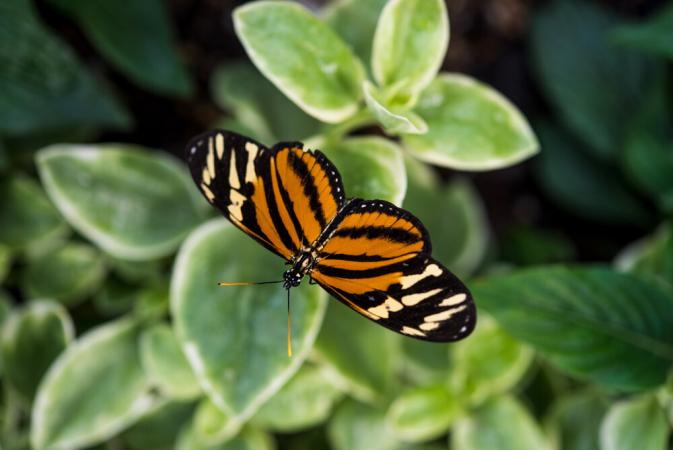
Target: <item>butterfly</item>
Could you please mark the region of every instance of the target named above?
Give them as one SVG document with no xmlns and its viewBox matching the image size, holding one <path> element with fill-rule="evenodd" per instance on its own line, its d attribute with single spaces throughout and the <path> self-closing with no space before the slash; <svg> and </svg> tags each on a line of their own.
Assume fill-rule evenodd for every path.
<svg viewBox="0 0 673 450">
<path fill-rule="evenodd" d="M 409 212 L 383 200 L 347 199 L 339 172 L 320 150 L 305 150 L 301 142 L 282 142 L 268 148 L 256 141 L 230 131 L 216 130 L 196 136 L 186 146 L 186 160 L 195 183 L 209 203 L 218 208 L 236 227 L 285 260 L 290 267 L 283 273 L 283 287 L 289 292 L 307 276 L 339 301 L 371 320 L 401 334 L 427 341 L 446 342 L 459 340 L 471 334 L 476 322 L 476 309 L 470 293 L 463 283 L 438 261 L 432 258 L 430 237 L 422 223 Z M 264 284 L 260 283 L 219 283 L 223 285 Z M 291 352 L 288 324 L 288 354 Z"/>
</svg>

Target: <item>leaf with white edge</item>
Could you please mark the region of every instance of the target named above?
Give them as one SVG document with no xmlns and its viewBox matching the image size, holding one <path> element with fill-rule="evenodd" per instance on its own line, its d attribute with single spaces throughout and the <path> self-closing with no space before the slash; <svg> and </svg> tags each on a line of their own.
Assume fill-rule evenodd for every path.
<svg viewBox="0 0 673 450">
<path fill-rule="evenodd" d="M 193 232 L 181 247 L 175 264 L 171 285 L 171 310 L 178 339 L 204 391 L 219 408 L 242 421 L 252 416 L 261 405 L 280 389 L 285 382 L 298 370 L 312 346 L 320 327 L 327 297 L 319 287 L 306 285 L 292 290 L 292 319 L 293 357 L 288 359 L 286 348 L 287 322 L 283 319 L 287 314 L 287 293 L 280 285 L 266 286 L 218 287 L 218 281 L 260 281 L 280 279 L 283 271 L 283 261 L 222 219 L 215 219 L 203 225 Z"/>
<path fill-rule="evenodd" d="M 32 179 L 23 175 L 15 175 L 4 178 L 0 183 L 0 198 L 2 198 L 2 208 L 0 208 L 0 242 L 13 250 L 24 250 L 32 246 L 42 246 L 47 242 L 61 238 L 67 233 L 67 226 L 40 186 Z"/>
<path fill-rule="evenodd" d="M 238 435 L 231 439 L 221 443 L 211 444 L 206 444 L 195 439 L 190 429 L 183 430 L 179 438 L 176 446 L 176 450 L 275 450 L 275 444 L 272 436 L 262 430 L 250 427 L 246 427 Z"/>
<path fill-rule="evenodd" d="M 530 157 L 538 152 L 538 142 L 526 119 L 512 103 L 494 89 L 467 76 L 458 74 L 441 74 L 422 93 L 415 111 L 428 125 L 428 132 L 422 135 L 404 135 L 401 140 L 413 156 L 426 162 L 454 169 L 476 171 L 497 169 L 513 165 Z"/>
<path fill-rule="evenodd" d="M 317 360 L 326 367 L 329 376 L 334 378 L 338 385 L 354 397 L 365 402 L 372 402 L 380 399 L 391 390 L 395 381 L 394 377 L 395 359 L 398 353 L 400 336 L 372 323 L 368 320 L 334 299 L 330 299 L 323 325 L 314 348 Z"/>
<path fill-rule="evenodd" d="M 151 391 L 151 386 L 144 374 L 140 361 L 138 346 L 139 329 L 135 322 L 128 320 L 119 320 L 93 329 L 73 343 L 59 357 L 49 370 L 39 387 L 32 412 L 31 445 L 35 450 L 53 450 L 83 448 L 105 441 L 135 422 L 153 408 L 156 400 Z"/>
<path fill-rule="evenodd" d="M 379 85 L 384 87 L 399 86 L 401 96 L 412 96 L 422 91 L 434 78 L 443 62 L 449 41 L 449 22 L 444 0 L 390 0 L 384 8 L 379 18 L 373 42 L 372 55 L 372 68 L 374 76 Z"/>
<path fill-rule="evenodd" d="M 397 205 L 401 204 L 405 194 L 407 182 L 402 152 L 398 145 L 386 139 L 375 136 L 359 136 L 345 139 L 339 142 L 330 142 L 318 147 L 334 164 L 342 176 L 347 196 L 368 199 L 380 199 L 389 201 Z"/>
<path fill-rule="evenodd" d="M 149 413 L 128 429 L 121 434 L 118 439 L 122 441 L 132 450 L 163 450 L 174 448 L 175 441 L 179 432 L 189 421 L 192 416 L 194 410 L 194 406 L 192 402 L 166 402 Z"/>
<path fill-rule="evenodd" d="M 203 209 L 207 203 L 200 198 L 184 166 L 176 159 L 164 153 L 124 144 L 100 144 L 93 146 L 67 145 L 63 144 L 49 147 L 38 152 L 37 163 L 41 178 L 49 195 L 63 215 L 74 228 L 112 256 L 130 260 L 147 260 L 159 258 L 173 252 L 186 235 L 203 217 Z"/>
<path fill-rule="evenodd" d="M 581 392 L 561 397 L 551 408 L 546 423 L 553 448 L 560 450 L 595 450 L 599 448 L 599 429 L 608 405 L 606 400 L 596 393 L 588 392 Z"/>
<path fill-rule="evenodd" d="M 492 318 L 485 314 L 481 314 L 475 331 L 470 338 L 453 346 L 452 370 L 450 376 L 451 391 L 459 393 L 462 398 L 471 405 L 479 405 L 489 398 L 510 391 L 522 378 L 529 369 L 534 355 L 532 349 L 520 343 L 511 337 L 500 328 Z"/>
<path fill-rule="evenodd" d="M 11 316 L 3 327 L 1 352 L 5 371 L 5 380 L 28 401 L 32 401 L 40 381 L 47 370 L 59 354 L 63 351 L 74 336 L 73 324 L 66 310 L 60 304 L 50 301 L 35 301 L 29 303 L 25 308 L 17 311 Z"/>
<path fill-rule="evenodd" d="M 624 125 L 632 116 L 634 107 L 642 99 L 643 89 L 651 83 L 652 65 L 643 55 L 612 45 L 608 34 L 610 30 L 621 22 L 618 14 L 597 3 L 578 0 L 555 0 L 538 9 L 533 18 L 530 39 L 532 65 L 544 94 L 558 113 L 561 120 L 587 147 L 597 158 L 608 159 L 617 156 L 622 147 L 620 140 L 625 129 Z"/>
<path fill-rule="evenodd" d="M 266 403 L 262 407 L 252 419 L 253 423 L 265 429 L 283 433 L 297 432 L 319 424 L 325 421 L 329 416 L 335 403 L 342 397 L 342 391 L 338 390 L 318 366 L 304 364 L 297 374 L 277 393 Z"/>
<path fill-rule="evenodd" d="M 362 65 L 347 44 L 326 25 L 300 5 L 288 2 L 259 1 L 237 8 L 234 12 L 234 25 L 238 36 L 251 60 L 268 79 L 291 100 L 310 115 L 328 123 L 336 123 L 344 120 L 356 112 L 361 95 L 360 87 L 365 74 Z"/>
<path fill-rule="evenodd" d="M 321 123 L 308 115 L 285 96 L 249 62 L 238 62 L 234 61 L 222 65 L 217 68 L 211 79 L 211 89 L 214 98 L 220 106 L 232 112 L 237 120 L 245 126 L 255 131 L 255 136 L 246 133 L 242 133 L 270 145 L 276 142 L 301 140 L 318 133 Z"/>
<path fill-rule="evenodd" d="M 485 208 L 479 194 L 469 180 L 462 178 L 454 178 L 447 186 L 440 186 L 436 183 L 429 183 L 436 175 L 426 165 L 407 157 L 406 162 L 408 178 L 408 185 L 403 207 L 418 217 L 427 228 L 431 237 L 433 246 L 433 256 L 444 264 L 460 277 L 470 276 L 485 259 L 489 241 L 489 226 Z"/>
<path fill-rule="evenodd" d="M 550 448 L 542 431 L 531 415 L 517 400 L 509 396 L 503 396 L 494 398 L 467 417 L 458 421 L 452 429 L 451 440 L 452 448 L 463 450 L 480 450 L 497 448 L 499 450 L 546 450 Z"/>
<path fill-rule="evenodd" d="M 228 441 L 240 431 L 243 424 L 241 421 L 225 413 L 206 397 L 201 401 L 197 407 L 188 431 L 191 442 L 197 442 L 203 445 L 216 445 Z"/>
<path fill-rule="evenodd" d="M 363 83 L 363 91 L 365 100 L 368 107 L 371 112 L 387 132 L 395 134 L 403 133 L 412 134 L 423 134 L 427 132 L 428 128 L 427 124 L 417 115 L 410 111 L 393 111 L 392 108 L 387 107 L 385 101 L 374 85 L 366 79 Z"/>
<path fill-rule="evenodd" d="M 202 393 L 201 388 L 189 364 L 171 327 L 166 324 L 158 324 L 142 332 L 140 340 L 140 351 L 142 364 L 150 380 L 159 388 L 160 392 L 169 398 L 183 400 L 196 398 Z"/>
<path fill-rule="evenodd" d="M 93 45 L 119 70 L 140 86 L 158 93 L 184 97 L 191 94 L 194 87 L 185 66 L 180 61 L 175 46 L 170 17 L 163 2 L 159 0 L 146 0 L 139 2 L 118 2 L 114 0 L 49 0 L 48 2 L 73 19 L 80 25 Z"/>
<path fill-rule="evenodd" d="M 601 450 L 628 450 L 637 448 L 643 450 L 666 450 L 670 431 L 664 411 L 654 396 L 645 395 L 616 403 L 611 407 L 600 428 L 600 436 Z"/>
<path fill-rule="evenodd" d="M 664 3 L 662 8 L 650 17 L 632 24 L 621 25 L 612 30 L 610 34 L 613 42 L 617 44 L 671 59 L 673 56 L 673 43 L 670 38 L 671 29 L 673 29 L 673 5 Z"/>
<path fill-rule="evenodd" d="M 32 298 L 51 298 L 69 306 L 75 305 L 83 300 L 100 287 L 106 272 L 102 256 L 93 246 L 73 242 L 65 245 L 31 262 L 21 274 L 21 285 L 24 291 Z"/>
<path fill-rule="evenodd" d="M 345 42 L 349 44 L 355 53 L 363 62 L 367 63 L 371 60 L 372 43 L 378 20 L 380 13 L 388 0 L 337 0 L 327 4 L 324 13 L 324 18 L 328 25 L 340 35 Z"/>
<path fill-rule="evenodd" d="M 0 83 L 3 87 L 0 103 L 0 135 L 15 135 L 77 127 L 98 127 L 129 128 L 131 117 L 106 85 L 93 76 L 60 37 L 43 25 L 32 1 L 24 0 L 3 0 L 0 4 L 0 41 L 3 45 L 0 49 Z"/>
<path fill-rule="evenodd" d="M 615 260 L 614 266 L 623 271 L 656 276 L 662 281 L 673 285 L 673 224 L 669 223 L 664 223 L 651 235 L 645 237 L 629 245 L 619 253 Z"/>
<path fill-rule="evenodd" d="M 490 277 L 472 285 L 473 294 L 480 307 L 491 314 L 509 334 L 530 344 L 562 371 L 587 379 L 609 388 L 631 391 L 645 390 L 663 384 L 673 361 L 673 288 L 599 266 L 579 267 L 543 266 Z"/>
<path fill-rule="evenodd" d="M 444 385 L 426 385 L 413 388 L 404 392 L 393 401 L 387 414 L 387 419 L 395 436 L 404 441 L 411 442 L 421 442 L 433 440 L 447 433 L 452 423 L 464 413 L 463 406 L 458 398 L 447 390 Z"/>
<path fill-rule="evenodd" d="M 385 411 L 375 407 L 367 405 L 351 400 L 346 400 L 337 409 L 327 427 L 327 432 L 330 443 L 335 450 L 368 450 L 372 449 L 383 450 L 397 450 L 402 448 L 403 444 L 397 440 L 385 418 Z"/>
</svg>

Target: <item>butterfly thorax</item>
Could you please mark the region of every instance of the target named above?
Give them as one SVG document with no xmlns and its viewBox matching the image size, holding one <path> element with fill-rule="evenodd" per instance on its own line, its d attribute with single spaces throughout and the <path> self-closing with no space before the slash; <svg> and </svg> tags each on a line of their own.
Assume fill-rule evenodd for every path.
<svg viewBox="0 0 673 450">
<path fill-rule="evenodd" d="M 283 273 L 283 286 L 287 289 L 298 286 L 304 276 L 310 274 L 317 261 L 317 254 L 315 250 L 311 248 L 304 248 L 292 259 L 290 268 Z"/>
</svg>

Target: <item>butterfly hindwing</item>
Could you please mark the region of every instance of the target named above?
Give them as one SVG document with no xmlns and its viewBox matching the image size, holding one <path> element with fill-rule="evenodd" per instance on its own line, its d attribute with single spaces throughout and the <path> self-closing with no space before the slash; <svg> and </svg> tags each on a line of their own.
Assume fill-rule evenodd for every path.
<svg viewBox="0 0 673 450">
<path fill-rule="evenodd" d="M 187 145 L 186 156 L 193 179 L 207 200 L 218 208 L 232 223 L 272 251 L 289 261 L 304 246 L 313 242 L 327 222 L 331 220 L 344 202 L 343 187 L 336 171 L 329 161 L 319 152 L 304 152 L 301 143 L 280 143 L 270 149 L 253 140 L 232 132 L 219 130 L 197 136 Z"/>
<path fill-rule="evenodd" d="M 354 199 L 344 209 L 329 228 L 323 243 L 319 243 L 318 262 L 310 276 L 336 298 L 363 315 L 392 330 L 420 339 L 436 341 L 452 341 L 460 339 L 470 333 L 474 327 L 476 315 L 469 291 L 451 272 L 430 256 L 431 246 L 427 232 L 419 220 L 409 213 L 387 202 Z"/>
</svg>

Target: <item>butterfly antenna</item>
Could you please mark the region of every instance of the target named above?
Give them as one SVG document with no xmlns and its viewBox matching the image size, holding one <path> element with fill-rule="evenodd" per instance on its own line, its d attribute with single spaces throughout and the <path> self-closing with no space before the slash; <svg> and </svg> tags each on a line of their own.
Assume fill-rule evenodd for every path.
<svg viewBox="0 0 673 450">
<path fill-rule="evenodd" d="M 255 285 L 272 284 L 281 283 L 284 281 L 282 280 L 278 281 L 274 281 L 252 282 L 218 282 L 218 286 L 222 287 L 229 286 L 242 286 Z"/>
<path fill-rule="evenodd" d="M 287 308 L 288 312 L 287 333 L 287 344 L 288 356 L 290 359 L 292 355 L 291 338 L 291 325 L 290 302 L 290 290 L 288 287 L 287 292 Z"/>
</svg>

